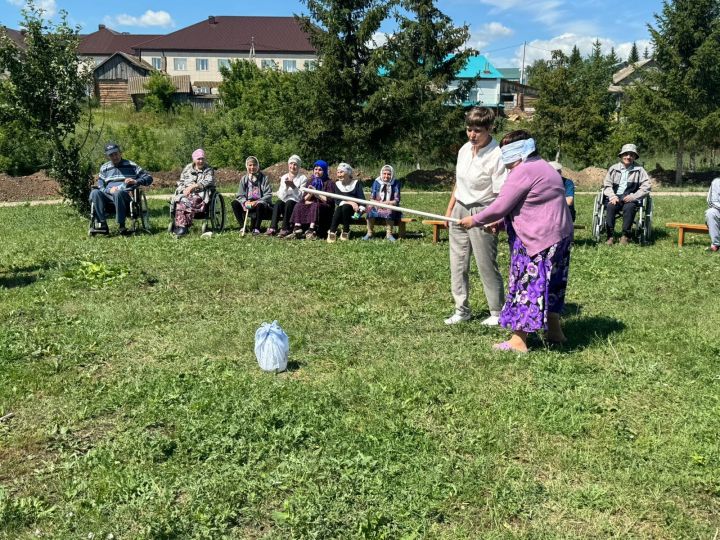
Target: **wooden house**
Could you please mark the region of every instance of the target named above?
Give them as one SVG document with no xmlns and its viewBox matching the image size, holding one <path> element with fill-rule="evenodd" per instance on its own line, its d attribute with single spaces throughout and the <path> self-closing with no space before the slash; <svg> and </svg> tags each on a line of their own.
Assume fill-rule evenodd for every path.
<svg viewBox="0 0 720 540">
<path fill-rule="evenodd" d="M 131 104 L 132 100 L 128 90 L 128 82 L 130 78 L 147 77 L 155 70 L 152 66 L 135 57 L 123 52 L 116 52 L 107 59 L 96 66 L 93 72 L 95 89 L 95 95 L 99 100 L 101 105 L 118 104 Z"/>
</svg>

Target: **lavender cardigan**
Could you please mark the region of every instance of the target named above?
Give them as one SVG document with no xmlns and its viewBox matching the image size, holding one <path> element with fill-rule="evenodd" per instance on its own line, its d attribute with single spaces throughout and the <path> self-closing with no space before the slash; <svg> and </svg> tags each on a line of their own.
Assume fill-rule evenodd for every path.
<svg viewBox="0 0 720 540">
<path fill-rule="evenodd" d="M 505 217 L 509 218 L 516 233 L 526 247 L 529 256 L 533 256 L 572 234 L 574 230 L 569 209 L 565 199 L 564 185 L 561 176 L 546 161 L 539 158 L 531 158 L 509 170 L 508 177 L 497 198 L 486 208 L 472 217 L 475 224 L 493 223 Z"/>
</svg>

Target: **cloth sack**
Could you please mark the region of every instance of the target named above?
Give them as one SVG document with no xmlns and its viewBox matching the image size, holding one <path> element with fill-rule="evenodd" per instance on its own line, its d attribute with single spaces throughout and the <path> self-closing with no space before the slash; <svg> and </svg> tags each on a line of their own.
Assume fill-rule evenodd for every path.
<svg viewBox="0 0 720 540">
<path fill-rule="evenodd" d="M 255 353 L 260 367 L 263 371 L 274 372 L 281 372 L 286 370 L 288 361 L 289 345 L 288 337 L 276 321 L 269 323 L 263 323 L 257 330 L 255 336 Z"/>
</svg>

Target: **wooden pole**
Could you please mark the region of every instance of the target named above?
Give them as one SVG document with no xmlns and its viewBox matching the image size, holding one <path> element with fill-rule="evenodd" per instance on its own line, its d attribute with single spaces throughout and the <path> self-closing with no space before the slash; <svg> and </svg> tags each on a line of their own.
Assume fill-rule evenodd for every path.
<svg viewBox="0 0 720 540">
<path fill-rule="evenodd" d="M 302 187 L 300 191 L 317 196 L 321 196 L 353 202 L 365 206 L 372 206 L 400 212 L 418 215 L 437 220 L 445 221 L 453 223 L 459 223 L 460 219 L 448 217 L 426 212 L 407 208 L 404 208 L 374 201 L 370 201 L 322 191 L 315 190 L 310 188 Z"/>
</svg>

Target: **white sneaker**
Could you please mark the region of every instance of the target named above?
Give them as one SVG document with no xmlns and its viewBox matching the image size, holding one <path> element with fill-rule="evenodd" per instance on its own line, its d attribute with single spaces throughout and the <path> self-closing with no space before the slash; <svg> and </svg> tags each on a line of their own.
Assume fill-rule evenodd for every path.
<svg viewBox="0 0 720 540">
<path fill-rule="evenodd" d="M 482 325 L 491 326 L 495 326 L 499 325 L 499 317 L 494 315 L 491 315 L 485 319 L 481 322 Z"/>
<path fill-rule="evenodd" d="M 452 316 L 444 320 L 445 325 L 452 325 L 457 324 L 461 322 L 467 321 L 471 319 L 471 315 L 470 313 L 464 315 L 456 311 Z"/>
</svg>

